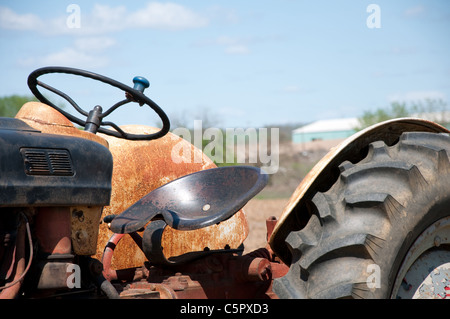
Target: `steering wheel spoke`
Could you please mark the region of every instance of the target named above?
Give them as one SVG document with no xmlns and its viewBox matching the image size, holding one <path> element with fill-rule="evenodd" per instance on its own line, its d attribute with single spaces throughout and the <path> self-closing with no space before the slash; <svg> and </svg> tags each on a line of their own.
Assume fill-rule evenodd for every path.
<svg viewBox="0 0 450 319">
<path fill-rule="evenodd" d="M 35 82 L 40 86 L 62 97 L 70 103 L 77 111 L 83 115 L 88 116 L 88 112 L 85 111 L 80 107 L 78 105 L 75 101 L 66 94 L 47 84 L 40 81 Z M 48 103 L 52 103 L 50 102 L 44 97 L 48 102 Z M 61 108 L 57 108 L 58 110 Z"/>
<path fill-rule="evenodd" d="M 102 121 L 101 124 L 103 126 L 111 126 L 116 132 L 115 132 L 116 134 L 112 135 L 121 138 L 125 138 L 126 140 L 127 134 L 127 133 L 114 123 L 112 122 L 106 122 Z M 99 132 L 107 134 L 104 132 L 109 130 L 103 128 L 99 128 Z"/>
</svg>

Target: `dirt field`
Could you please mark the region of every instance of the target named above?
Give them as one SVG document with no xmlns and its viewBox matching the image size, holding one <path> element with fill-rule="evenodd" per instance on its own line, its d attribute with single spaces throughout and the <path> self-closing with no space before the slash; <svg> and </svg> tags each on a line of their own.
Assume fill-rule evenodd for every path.
<svg viewBox="0 0 450 319">
<path fill-rule="evenodd" d="M 291 143 L 287 143 L 280 145 L 279 154 L 279 168 L 278 172 L 269 176 L 269 183 L 261 192 L 244 207 L 249 225 L 249 235 L 244 243 L 245 248 L 244 253 L 247 253 L 258 248 L 264 247 L 266 243 L 266 219 L 271 216 L 279 217 L 288 201 L 291 195 L 307 173 L 330 149 L 343 140 L 333 140 L 331 141 L 316 141 L 299 145 L 295 145 Z"/>
<path fill-rule="evenodd" d="M 247 253 L 259 248 L 266 246 L 266 219 L 269 217 L 274 216 L 278 218 L 281 214 L 284 207 L 288 200 L 288 198 L 284 199 L 252 199 L 244 208 L 249 225 L 249 234 L 244 243 L 244 253 Z"/>
</svg>

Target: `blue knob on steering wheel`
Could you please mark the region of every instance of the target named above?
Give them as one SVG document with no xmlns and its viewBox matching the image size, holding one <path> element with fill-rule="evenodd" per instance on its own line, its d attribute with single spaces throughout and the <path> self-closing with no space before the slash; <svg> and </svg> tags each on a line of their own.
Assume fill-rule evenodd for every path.
<svg viewBox="0 0 450 319">
<path fill-rule="evenodd" d="M 145 89 L 149 87 L 150 85 L 149 81 L 145 78 L 140 76 L 133 77 L 134 89 L 139 91 L 142 93 L 143 93 Z"/>
</svg>

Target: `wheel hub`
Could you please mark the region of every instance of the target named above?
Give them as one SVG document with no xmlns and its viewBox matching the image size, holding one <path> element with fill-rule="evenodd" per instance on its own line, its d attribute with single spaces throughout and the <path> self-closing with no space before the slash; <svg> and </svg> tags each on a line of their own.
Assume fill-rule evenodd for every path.
<svg viewBox="0 0 450 319">
<path fill-rule="evenodd" d="M 426 229 L 417 239 L 411 247 L 408 252 L 398 274 L 392 295 L 393 298 L 408 299 L 441 299 L 450 298 L 450 216 L 439 220 Z"/>
</svg>

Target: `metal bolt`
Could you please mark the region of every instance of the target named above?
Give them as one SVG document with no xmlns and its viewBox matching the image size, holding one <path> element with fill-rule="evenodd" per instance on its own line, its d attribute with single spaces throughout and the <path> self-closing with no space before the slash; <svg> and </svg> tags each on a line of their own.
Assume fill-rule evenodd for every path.
<svg viewBox="0 0 450 319">
<path fill-rule="evenodd" d="M 404 290 L 407 291 L 411 290 L 412 286 L 412 285 L 407 282 L 405 278 L 402 281 L 401 285 Z"/>
<path fill-rule="evenodd" d="M 88 239 L 88 237 L 87 233 L 83 230 L 78 230 L 80 231 L 76 231 L 75 236 L 75 237 L 77 241 L 77 242 L 81 242 L 84 241 Z"/>
<path fill-rule="evenodd" d="M 437 235 L 434 239 L 434 245 L 437 247 L 439 247 L 441 243 L 441 238 L 438 236 Z"/>
<path fill-rule="evenodd" d="M 91 258 L 89 262 L 89 268 L 92 274 L 95 275 L 99 275 L 102 273 L 103 269 L 103 264 L 99 261 L 95 259 Z"/>
</svg>

